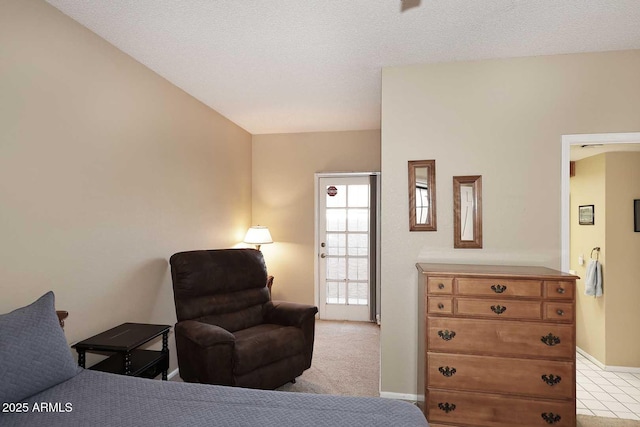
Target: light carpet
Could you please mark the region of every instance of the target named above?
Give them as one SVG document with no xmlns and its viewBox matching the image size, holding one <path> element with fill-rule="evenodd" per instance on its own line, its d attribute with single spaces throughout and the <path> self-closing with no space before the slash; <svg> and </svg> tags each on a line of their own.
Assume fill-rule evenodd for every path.
<svg viewBox="0 0 640 427">
<path fill-rule="evenodd" d="M 288 383 L 277 390 L 286 391 L 357 396 L 379 396 L 379 367 L 380 363 L 379 342 L 379 328 L 375 323 L 357 322 L 329 321 L 316 320 L 316 326 L 312 366 L 297 379 L 295 384 Z"/>
</svg>

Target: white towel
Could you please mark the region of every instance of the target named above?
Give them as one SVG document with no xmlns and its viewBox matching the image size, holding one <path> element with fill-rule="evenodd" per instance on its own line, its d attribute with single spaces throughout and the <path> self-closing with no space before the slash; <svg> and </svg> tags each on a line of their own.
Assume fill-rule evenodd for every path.
<svg viewBox="0 0 640 427">
<path fill-rule="evenodd" d="M 602 266 L 598 260 L 591 260 L 587 266 L 585 282 L 585 295 L 597 297 L 602 296 Z"/>
</svg>

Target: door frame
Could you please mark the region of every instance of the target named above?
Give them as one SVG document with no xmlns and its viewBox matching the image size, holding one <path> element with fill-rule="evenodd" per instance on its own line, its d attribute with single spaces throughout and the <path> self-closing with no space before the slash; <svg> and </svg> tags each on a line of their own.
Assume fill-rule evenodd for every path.
<svg viewBox="0 0 640 427">
<path fill-rule="evenodd" d="M 319 182 L 320 178 L 338 178 L 361 177 L 377 176 L 376 195 L 376 204 L 375 208 L 376 212 L 376 258 L 376 281 L 375 285 L 376 291 L 375 302 L 376 322 L 380 325 L 380 296 L 381 292 L 380 287 L 380 275 L 381 271 L 380 260 L 380 238 L 381 224 L 380 218 L 381 210 L 380 206 L 381 186 L 380 172 L 319 172 L 314 174 L 314 272 L 314 303 L 318 308 L 320 305 L 320 291 L 319 250 L 320 245 L 319 226 Z"/>
<path fill-rule="evenodd" d="M 570 146 L 575 145 L 597 145 L 636 143 L 640 143 L 640 132 L 634 132 L 632 133 L 610 133 L 588 134 L 578 134 L 562 135 L 561 176 L 561 271 L 569 272 L 570 265 L 570 204 L 570 178 L 569 174 L 570 152 Z"/>
</svg>

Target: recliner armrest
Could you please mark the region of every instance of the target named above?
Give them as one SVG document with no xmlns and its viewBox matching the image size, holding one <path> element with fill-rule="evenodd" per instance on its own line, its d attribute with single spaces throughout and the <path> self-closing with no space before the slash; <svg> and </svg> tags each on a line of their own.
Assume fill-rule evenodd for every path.
<svg viewBox="0 0 640 427">
<path fill-rule="evenodd" d="M 265 304 L 265 322 L 290 326 L 302 327 L 303 323 L 308 319 L 314 317 L 318 311 L 317 307 L 309 305 L 279 301 L 270 301 Z"/>
<path fill-rule="evenodd" d="M 201 347 L 210 347 L 219 344 L 231 343 L 235 342 L 235 338 L 233 334 L 218 326 L 192 320 L 185 320 L 187 321 L 178 322 L 175 327 L 175 333 L 184 337 L 190 340 Z"/>
</svg>

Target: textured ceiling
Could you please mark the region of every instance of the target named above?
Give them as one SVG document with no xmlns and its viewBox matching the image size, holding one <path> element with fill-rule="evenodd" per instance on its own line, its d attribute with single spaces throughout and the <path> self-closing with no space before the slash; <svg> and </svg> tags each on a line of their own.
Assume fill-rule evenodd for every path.
<svg viewBox="0 0 640 427">
<path fill-rule="evenodd" d="M 404 0 L 307 0 L 46 0 L 51 4 L 134 58 L 253 134 L 369 129 L 380 128 L 381 67 L 423 63 L 640 48 L 640 0 Z"/>
</svg>

